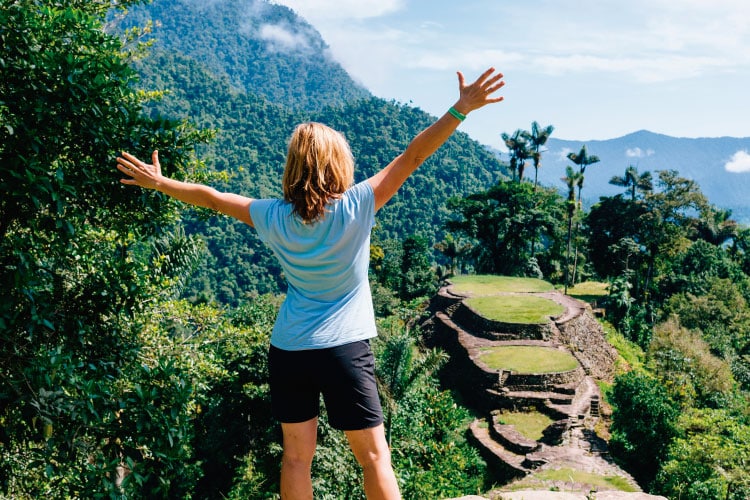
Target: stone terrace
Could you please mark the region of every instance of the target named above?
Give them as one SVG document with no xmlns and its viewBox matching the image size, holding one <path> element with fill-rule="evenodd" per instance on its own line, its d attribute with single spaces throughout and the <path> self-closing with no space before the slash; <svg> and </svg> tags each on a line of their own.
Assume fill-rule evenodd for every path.
<svg viewBox="0 0 750 500">
<path fill-rule="evenodd" d="M 595 379 L 612 380 L 617 353 L 605 340 L 603 331 L 586 304 L 558 292 L 532 293 L 565 306 L 565 312 L 547 323 L 538 325 L 507 324 L 489 320 L 470 308 L 465 302 L 466 296 L 455 293 L 450 284 L 441 289 L 431 302 L 431 315 L 424 325 L 425 343 L 429 346 L 438 346 L 449 352 L 450 358 L 441 375 L 444 384 L 458 391 L 467 404 L 482 415 L 470 425 L 469 436 L 479 448 L 500 483 L 507 483 L 525 476 L 536 469 L 568 467 L 605 476 L 620 476 L 639 489 L 632 477 L 614 464 L 608 456 L 606 443 L 592 431 L 600 416 L 600 394 Z M 577 359 L 579 367 L 563 373 L 532 374 L 491 369 L 480 360 L 480 353 L 485 347 L 520 345 L 567 350 Z M 498 417 L 502 410 L 523 411 L 537 410 L 554 420 L 539 441 L 527 439 L 510 426 L 500 423 Z"/>
</svg>

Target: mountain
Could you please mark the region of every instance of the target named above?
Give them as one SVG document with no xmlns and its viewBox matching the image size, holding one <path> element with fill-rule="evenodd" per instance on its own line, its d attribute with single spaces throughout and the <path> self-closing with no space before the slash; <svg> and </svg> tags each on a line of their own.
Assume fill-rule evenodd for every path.
<svg viewBox="0 0 750 500">
<path fill-rule="evenodd" d="M 560 178 L 564 176 L 566 165 L 575 166 L 567 157 L 568 152 L 579 152 L 584 144 L 589 154 L 598 156 L 601 161 L 586 168 L 583 195 L 589 205 L 596 202 L 600 196 L 609 196 L 623 192 L 623 188 L 608 184 L 612 176 L 622 176 L 629 165 L 633 165 L 642 173 L 646 171 L 675 170 L 682 176 L 696 181 L 711 203 L 719 207 L 733 210 L 733 216 L 741 222 L 750 223 L 750 172 L 734 173 L 725 168 L 737 152 L 750 152 L 750 138 L 677 138 L 642 130 L 622 137 L 608 140 L 575 141 L 550 138 L 546 144 L 547 152 L 543 154 L 542 165 L 539 170 L 539 181 L 545 185 L 565 188 Z M 527 176 L 534 177 L 533 167 L 527 167 Z"/>
<path fill-rule="evenodd" d="M 297 122 L 318 120 L 342 132 L 350 143 L 356 164 L 355 182 L 372 175 L 403 151 L 411 138 L 436 119 L 419 109 L 373 97 L 352 81 L 342 68 L 327 55 L 327 48 L 317 32 L 288 9 L 261 0 L 231 1 L 156 0 L 131 12 L 119 25 L 123 28 L 154 22 L 154 44 L 148 56 L 136 64 L 144 89 L 166 91 L 164 98 L 145 107 L 150 116 L 189 120 L 200 128 L 215 130 L 215 139 L 199 149 L 199 156 L 226 179 L 215 187 L 255 198 L 279 197 L 288 138 Z M 401 240 L 414 233 L 426 237 L 430 246 L 444 237 L 447 199 L 486 189 L 507 173 L 492 151 L 459 131 L 410 178 L 388 205 L 378 212 L 373 244 L 390 239 Z M 246 294 L 284 291 L 284 281 L 271 253 L 258 241 L 253 231 L 225 217 L 193 217 L 185 213 L 187 233 L 203 235 L 208 251 L 187 293 L 235 305 Z M 304 35 L 305 43 L 280 45 L 283 33 Z M 168 151 L 162 151 L 162 164 L 168 174 Z"/>
<path fill-rule="evenodd" d="M 314 110 L 326 105 L 340 105 L 354 99 L 370 97 L 369 91 L 353 81 L 343 68 L 331 57 L 328 47 L 318 32 L 289 8 L 261 0 L 155 0 L 146 5 L 133 8 L 121 22 L 120 27 L 145 26 L 150 20 L 154 26 L 152 38 L 155 42 L 154 49 L 178 53 L 200 62 L 213 74 L 226 77 L 235 88 L 261 96 L 275 103 L 297 109 Z"/>
</svg>

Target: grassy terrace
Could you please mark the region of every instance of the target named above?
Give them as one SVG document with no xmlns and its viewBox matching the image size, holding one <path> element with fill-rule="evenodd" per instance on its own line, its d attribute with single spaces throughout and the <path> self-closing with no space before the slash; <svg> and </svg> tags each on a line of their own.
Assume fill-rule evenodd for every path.
<svg viewBox="0 0 750 500">
<path fill-rule="evenodd" d="M 553 348 L 534 346 L 513 346 L 491 347 L 481 349 L 480 358 L 490 369 L 501 370 L 508 370 L 518 373 L 555 373 L 573 370 L 578 367 L 578 362 L 569 352 Z"/>
<path fill-rule="evenodd" d="M 543 437 L 543 430 L 553 423 L 553 420 L 540 412 L 533 411 L 531 412 L 504 412 L 500 414 L 498 419 L 500 423 L 513 426 L 519 433 L 528 439 L 537 441 Z"/>
<path fill-rule="evenodd" d="M 553 285 L 545 281 L 537 279 L 512 277 L 489 275 L 460 275 L 449 279 L 453 284 L 454 292 L 469 294 L 474 296 L 495 294 L 501 292 L 525 292 L 525 293 L 550 291 L 554 290 Z"/>
<path fill-rule="evenodd" d="M 501 296 L 479 296 L 466 299 L 466 304 L 487 319 L 506 323 L 525 324 L 543 324 L 549 322 L 551 317 L 559 316 L 565 311 L 564 307 L 549 299 L 528 295 L 503 295 Z"/>
<path fill-rule="evenodd" d="M 607 489 L 613 488 L 616 490 L 627 492 L 634 492 L 638 491 L 625 478 L 618 476 L 596 474 L 577 470 L 569 468 L 562 468 L 560 469 L 551 469 L 535 472 L 531 475 L 513 484 L 513 490 L 544 488 L 548 490 L 550 483 L 557 484 L 568 485 L 572 488 L 576 485 L 588 485 L 590 489 L 596 487 Z"/>
<path fill-rule="evenodd" d="M 466 302 L 469 306 L 483 316 L 489 319 L 506 323 L 529 324 L 542 324 L 548 322 L 550 317 L 558 316 L 564 312 L 564 308 L 550 300 L 529 295 L 497 295 L 501 293 L 528 293 L 554 291 L 553 285 L 545 281 L 537 279 L 486 275 L 461 275 L 451 279 L 454 292 L 470 296 Z"/>
</svg>

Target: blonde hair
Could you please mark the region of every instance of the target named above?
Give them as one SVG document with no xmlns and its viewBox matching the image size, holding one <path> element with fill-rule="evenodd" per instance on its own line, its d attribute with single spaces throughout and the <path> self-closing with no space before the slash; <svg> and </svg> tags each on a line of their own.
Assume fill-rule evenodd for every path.
<svg viewBox="0 0 750 500">
<path fill-rule="evenodd" d="M 326 206 L 331 200 L 338 199 L 353 183 L 354 160 L 348 143 L 342 134 L 320 123 L 311 122 L 298 125 L 291 136 L 282 183 L 284 199 L 293 205 L 293 212 L 299 216 L 306 222 L 316 221 L 324 215 Z"/>
</svg>

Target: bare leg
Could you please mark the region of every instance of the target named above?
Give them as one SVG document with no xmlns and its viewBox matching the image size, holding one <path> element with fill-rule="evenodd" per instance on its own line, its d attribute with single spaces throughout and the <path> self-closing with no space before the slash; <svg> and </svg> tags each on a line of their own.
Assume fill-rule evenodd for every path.
<svg viewBox="0 0 750 500">
<path fill-rule="evenodd" d="M 364 488 L 368 500 L 397 500 L 401 499 L 397 481 L 391 463 L 390 451 L 385 438 L 384 428 L 382 424 L 373 428 L 354 431 L 345 431 L 351 448 L 357 460 L 363 468 L 364 474 Z"/>
<path fill-rule="evenodd" d="M 283 443 L 283 452 L 281 470 L 281 500 L 312 500 L 313 494 L 311 475 L 311 467 L 316 446 L 317 434 L 317 417 L 304 422 L 291 424 L 282 423 Z"/>
</svg>

